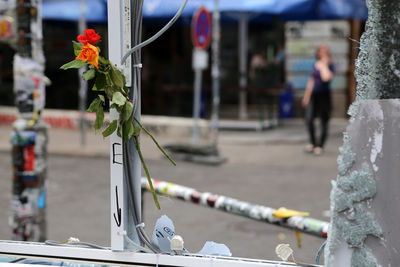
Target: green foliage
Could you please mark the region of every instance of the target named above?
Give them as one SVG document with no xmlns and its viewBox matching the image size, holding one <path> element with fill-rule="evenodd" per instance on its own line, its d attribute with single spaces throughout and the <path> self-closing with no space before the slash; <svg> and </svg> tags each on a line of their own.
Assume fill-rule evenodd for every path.
<svg viewBox="0 0 400 267">
<path fill-rule="evenodd" d="M 96 118 L 94 123 L 94 127 L 96 131 L 100 130 L 103 124 L 104 120 L 104 115 L 103 108 L 100 104 L 98 108 L 96 111 Z"/>
<path fill-rule="evenodd" d="M 92 68 L 89 69 L 83 73 L 82 78 L 87 81 L 91 80 L 91 79 L 95 78 L 95 74 L 96 74 L 95 70 Z"/>
<path fill-rule="evenodd" d="M 106 78 L 104 74 L 105 73 L 96 72 L 96 78 L 95 83 L 92 89 L 94 91 L 105 91 L 106 86 L 107 88 Z"/>
<path fill-rule="evenodd" d="M 102 57 L 99 57 L 99 63 L 102 65 L 107 66 L 105 65 L 110 65 L 110 61 Z"/>
<path fill-rule="evenodd" d="M 126 79 L 122 72 L 117 68 L 108 60 L 100 56 L 98 57 L 99 69 L 90 64 L 81 60 L 74 60 L 59 67 L 64 70 L 71 69 L 77 69 L 89 64 L 89 68 L 83 73 L 82 78 L 87 81 L 94 79 L 93 91 L 104 92 L 104 95 L 99 93 L 97 97 L 92 101 L 87 110 L 89 112 L 95 112 L 96 114 L 94 125 L 95 130 L 98 131 L 103 127 L 104 121 L 104 112 L 103 108 L 106 98 L 110 101 L 110 109 L 115 109 L 119 115 L 118 119 L 114 120 L 106 127 L 102 133 L 103 137 L 107 137 L 116 132 L 117 135 L 122 138 L 124 142 L 128 142 L 132 138 L 134 138 L 134 142 L 144 169 L 147 177 L 154 200 L 157 208 L 160 209 L 160 207 L 150 176 L 149 172 L 140 148 L 139 137 L 141 130 L 148 134 L 163 154 L 175 165 L 175 163 L 158 143 L 148 130 L 143 127 L 137 119 L 133 117 L 134 106 L 129 98 L 129 88 L 125 86 Z M 83 44 L 73 41 L 74 55 L 78 56 L 82 50 Z M 134 126 L 134 120 L 138 124 Z"/>
<path fill-rule="evenodd" d="M 98 97 L 94 99 L 87 110 L 89 112 L 96 112 L 97 110 L 100 106 L 100 105 L 104 106 L 105 103 L 105 99 L 103 95 L 98 95 Z"/>
<path fill-rule="evenodd" d="M 112 102 L 120 106 L 123 106 L 125 103 L 126 102 L 130 100 L 128 99 L 123 95 L 122 94 L 122 93 L 118 91 L 113 93 Z M 121 113 L 120 116 L 122 115 Z"/>
<path fill-rule="evenodd" d="M 124 122 L 128 120 L 131 120 L 132 116 L 133 109 L 133 105 L 130 101 L 126 101 L 124 105 L 122 116 L 121 115 L 121 120 Z"/>
<path fill-rule="evenodd" d="M 120 88 L 124 88 L 125 84 L 124 80 L 123 75 L 120 71 L 113 66 L 111 64 L 111 68 L 110 73 L 111 79 L 114 85 Z"/>
<path fill-rule="evenodd" d="M 91 103 L 88 109 L 86 110 L 89 112 L 96 112 L 101 101 L 100 98 L 95 98 Z"/>
<path fill-rule="evenodd" d="M 122 133 L 122 137 L 124 141 L 128 141 L 133 134 L 134 132 L 134 126 L 132 121 L 130 120 L 128 120 L 123 123 Z"/>
<path fill-rule="evenodd" d="M 103 137 L 106 137 L 112 134 L 116 130 L 118 126 L 118 122 L 117 120 L 113 120 L 109 125 L 102 133 Z"/>
<path fill-rule="evenodd" d="M 79 59 L 80 60 L 74 60 L 68 63 L 67 63 L 60 67 L 60 69 L 66 70 L 68 69 L 75 68 L 73 69 L 78 69 L 86 65 L 86 63 Z"/>
<path fill-rule="evenodd" d="M 73 43 L 74 52 L 75 56 L 78 56 L 80 53 L 82 49 L 83 44 L 75 41 L 72 41 Z"/>
</svg>

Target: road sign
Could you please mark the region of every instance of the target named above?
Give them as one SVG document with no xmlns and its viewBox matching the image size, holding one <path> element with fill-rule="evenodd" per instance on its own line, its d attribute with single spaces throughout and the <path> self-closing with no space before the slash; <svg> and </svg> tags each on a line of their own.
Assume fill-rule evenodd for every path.
<svg viewBox="0 0 400 267">
<path fill-rule="evenodd" d="M 202 7 L 201 6 L 194 14 L 192 21 L 192 39 L 194 46 L 200 49 L 207 49 L 209 45 L 211 40 L 212 29 L 212 21 L 211 14 L 206 8 Z"/>
</svg>

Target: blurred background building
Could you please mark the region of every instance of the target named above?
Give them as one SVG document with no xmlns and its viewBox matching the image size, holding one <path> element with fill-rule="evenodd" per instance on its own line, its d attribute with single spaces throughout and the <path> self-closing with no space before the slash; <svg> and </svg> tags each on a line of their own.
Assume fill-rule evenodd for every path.
<svg viewBox="0 0 400 267">
<path fill-rule="evenodd" d="M 354 65 L 358 44 L 348 38 L 358 40 L 363 30 L 367 12 L 364 0 L 345 1 L 327 0 L 312 1 L 304 0 L 278 1 L 273 5 L 267 1 L 220 1 L 220 9 L 222 13 L 221 40 L 221 118 L 238 118 L 239 92 L 239 55 L 241 34 L 239 30 L 240 24 L 244 21 L 247 28 L 246 72 L 247 84 L 247 106 L 249 118 L 254 119 L 277 114 L 280 104 L 282 113 L 282 97 L 293 104 L 283 116 L 303 117 L 300 101 L 314 62 L 314 52 L 316 47 L 325 42 L 332 51 L 337 74 L 333 83 L 333 99 L 334 105 L 333 116 L 344 117 L 348 106 L 354 98 L 355 82 L 353 77 Z M 204 5 L 212 12 L 214 0 L 191 0 L 188 5 L 181 19 L 164 35 L 150 46 L 143 49 L 143 74 L 142 109 L 144 114 L 188 117 L 192 115 L 193 84 L 191 27 L 191 16 L 197 7 Z M 78 109 L 78 94 L 79 82 L 77 73 L 61 71 L 58 67 L 72 59 L 71 41 L 77 37 L 80 0 L 44 0 L 43 14 L 44 18 L 44 49 L 46 57 L 46 74 L 52 81 L 52 85 L 47 88 L 46 99 L 46 107 L 57 109 Z M 147 39 L 160 29 L 175 12 L 180 4 L 180 0 L 145 0 L 144 5 L 144 22 L 143 39 Z M 12 87 L 12 66 L 13 50 L 6 45 L 0 44 L 0 105 L 14 106 Z M 104 37 L 100 45 L 103 54 L 107 52 L 106 0 L 87 0 L 87 17 L 90 28 L 94 28 Z M 209 118 L 211 108 L 211 75 L 209 67 L 204 76 L 202 94 L 202 117 Z M 88 91 L 88 104 L 94 96 Z"/>
</svg>

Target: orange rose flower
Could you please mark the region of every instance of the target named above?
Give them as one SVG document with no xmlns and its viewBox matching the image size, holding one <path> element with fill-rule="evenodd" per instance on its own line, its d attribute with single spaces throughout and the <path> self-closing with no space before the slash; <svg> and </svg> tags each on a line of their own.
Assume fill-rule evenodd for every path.
<svg viewBox="0 0 400 267">
<path fill-rule="evenodd" d="M 90 44 L 90 43 L 85 44 L 87 45 L 82 46 L 82 49 L 80 53 L 76 58 L 76 60 L 80 59 L 81 60 L 84 62 L 86 62 L 93 65 L 98 69 L 99 48 Z"/>
</svg>

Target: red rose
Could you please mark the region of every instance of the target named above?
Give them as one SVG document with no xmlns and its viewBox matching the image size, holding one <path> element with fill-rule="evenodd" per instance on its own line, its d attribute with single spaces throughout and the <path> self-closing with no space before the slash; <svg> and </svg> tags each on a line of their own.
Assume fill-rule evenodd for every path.
<svg viewBox="0 0 400 267">
<path fill-rule="evenodd" d="M 79 35 L 77 38 L 78 41 L 85 45 L 88 43 L 93 44 L 91 45 L 96 45 L 96 44 L 101 38 L 101 36 L 97 34 L 96 33 L 93 29 L 86 29 L 85 31 L 85 35 Z"/>
</svg>

